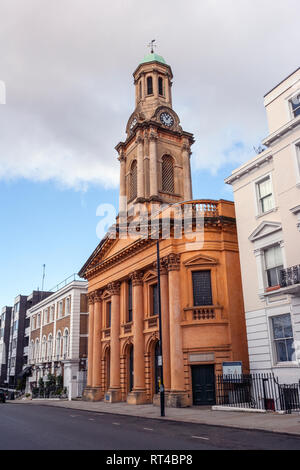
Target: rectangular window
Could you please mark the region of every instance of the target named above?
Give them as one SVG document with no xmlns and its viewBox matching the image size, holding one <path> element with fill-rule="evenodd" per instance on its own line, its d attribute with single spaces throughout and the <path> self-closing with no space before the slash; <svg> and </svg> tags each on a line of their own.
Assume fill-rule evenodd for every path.
<svg viewBox="0 0 300 470">
<path fill-rule="evenodd" d="M 50 309 L 50 322 L 53 322 L 54 318 L 54 307 L 53 305 Z"/>
<path fill-rule="evenodd" d="M 297 163 L 298 173 L 300 176 L 300 143 L 296 145 L 296 149 Z"/>
<path fill-rule="evenodd" d="M 212 300 L 211 277 L 211 271 L 207 270 L 208 271 L 196 271 L 192 273 L 193 292 L 193 296 L 194 306 L 200 306 L 213 305 Z"/>
<path fill-rule="evenodd" d="M 111 302 L 107 302 L 106 307 L 106 327 L 109 328 L 111 327 Z"/>
<path fill-rule="evenodd" d="M 292 112 L 293 118 L 300 116 L 300 92 L 299 94 L 294 96 L 290 101 L 291 108 Z"/>
<path fill-rule="evenodd" d="M 158 77 L 158 83 L 159 95 L 164 96 L 163 82 L 163 78 L 162 77 Z"/>
<path fill-rule="evenodd" d="M 273 338 L 274 346 L 276 357 L 276 362 L 283 362 L 292 361 L 294 358 L 294 344 L 292 327 L 291 322 L 290 314 L 284 314 L 272 318 L 272 322 Z"/>
<path fill-rule="evenodd" d="M 61 301 L 59 302 L 58 313 L 58 318 L 61 318 L 63 313 L 63 301 Z"/>
<path fill-rule="evenodd" d="M 280 270 L 283 269 L 282 253 L 279 245 L 277 245 L 264 250 L 265 265 L 267 282 L 267 287 L 271 287 L 280 285 Z"/>
<path fill-rule="evenodd" d="M 66 300 L 66 315 L 70 314 L 70 299 L 69 296 Z"/>
<path fill-rule="evenodd" d="M 151 314 L 152 316 L 157 315 L 159 314 L 158 297 L 158 286 L 159 285 L 155 284 L 151 286 Z"/>
<path fill-rule="evenodd" d="M 270 175 L 259 182 L 257 184 L 257 192 L 259 208 L 259 211 L 261 214 L 273 209 L 274 204 L 273 203 L 273 198 L 272 185 Z"/>
<path fill-rule="evenodd" d="M 127 321 L 130 322 L 132 321 L 132 282 L 130 279 L 128 282 L 128 308 L 127 317 Z"/>
</svg>

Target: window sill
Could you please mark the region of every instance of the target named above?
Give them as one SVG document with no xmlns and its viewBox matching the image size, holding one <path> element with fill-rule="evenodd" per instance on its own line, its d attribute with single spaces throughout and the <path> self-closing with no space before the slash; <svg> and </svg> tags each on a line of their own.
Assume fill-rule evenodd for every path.
<svg viewBox="0 0 300 470">
<path fill-rule="evenodd" d="M 276 285 L 276 286 L 267 287 L 265 290 L 265 293 L 272 292 L 280 289 L 281 287 L 280 285 Z"/>
<path fill-rule="evenodd" d="M 271 366 L 274 368 L 288 368 L 286 367 L 298 368 L 300 367 L 298 363 L 294 361 L 288 361 L 284 362 L 280 362 Z"/>
<path fill-rule="evenodd" d="M 256 219 L 258 219 L 264 216 L 277 211 L 278 209 L 278 207 L 275 207 L 273 208 L 268 211 L 261 213 L 260 213 L 256 215 Z"/>
</svg>

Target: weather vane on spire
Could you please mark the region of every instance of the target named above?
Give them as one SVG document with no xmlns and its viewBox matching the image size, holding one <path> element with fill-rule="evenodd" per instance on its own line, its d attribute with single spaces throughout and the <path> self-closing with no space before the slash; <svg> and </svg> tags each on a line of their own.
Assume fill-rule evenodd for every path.
<svg viewBox="0 0 300 470">
<path fill-rule="evenodd" d="M 157 47 L 157 45 L 153 43 L 157 40 L 153 39 L 148 45 L 149 46 L 146 46 L 151 48 L 151 53 L 154 53 L 154 47 Z"/>
</svg>

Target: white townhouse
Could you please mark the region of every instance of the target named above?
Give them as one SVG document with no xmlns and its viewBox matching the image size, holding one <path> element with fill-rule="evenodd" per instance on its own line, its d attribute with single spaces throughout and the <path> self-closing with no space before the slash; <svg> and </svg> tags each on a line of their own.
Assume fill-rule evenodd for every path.
<svg viewBox="0 0 300 470">
<path fill-rule="evenodd" d="M 296 383 L 300 378 L 300 67 L 290 75 L 264 96 L 264 104 L 268 118 L 269 134 L 262 142 L 266 149 L 234 171 L 225 181 L 233 187 L 236 212 L 246 320 L 251 373 L 273 372 L 281 383 Z"/>
<path fill-rule="evenodd" d="M 41 377 L 45 379 L 49 373 L 63 376 L 63 385 L 68 389 L 68 399 L 80 397 L 86 384 L 88 329 L 88 322 L 87 281 L 77 280 L 75 274 L 71 280 L 69 279 L 60 284 L 54 293 L 27 311 L 27 316 L 30 320 L 29 354 L 27 367 L 32 365 L 32 374 L 27 379 L 27 391 L 31 390 L 33 386 L 37 386 Z"/>
</svg>

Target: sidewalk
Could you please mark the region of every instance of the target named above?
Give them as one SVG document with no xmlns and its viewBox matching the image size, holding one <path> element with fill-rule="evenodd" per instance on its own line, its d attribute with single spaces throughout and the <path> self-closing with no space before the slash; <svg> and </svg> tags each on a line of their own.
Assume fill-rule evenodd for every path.
<svg viewBox="0 0 300 470">
<path fill-rule="evenodd" d="M 79 410 L 88 411 L 96 413 L 107 413 L 124 415 L 147 418 L 168 420 L 229 427 L 252 430 L 262 430 L 272 432 L 292 434 L 300 436 L 300 413 L 284 414 L 283 415 L 270 412 L 265 413 L 236 411 L 216 411 L 209 408 L 196 407 L 186 408 L 165 408 L 166 417 L 161 418 L 160 413 L 160 408 L 151 404 L 143 405 L 130 405 L 124 402 L 118 403 L 90 402 L 78 400 L 74 401 L 44 400 L 16 400 L 10 403 L 16 403 L 31 406 L 41 405 L 68 408 L 74 410 Z"/>
</svg>

